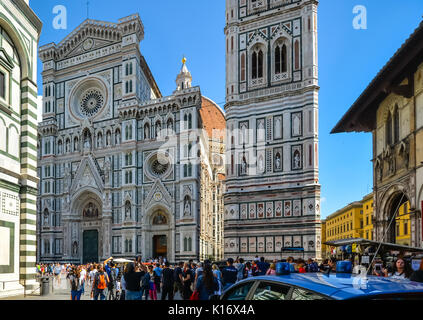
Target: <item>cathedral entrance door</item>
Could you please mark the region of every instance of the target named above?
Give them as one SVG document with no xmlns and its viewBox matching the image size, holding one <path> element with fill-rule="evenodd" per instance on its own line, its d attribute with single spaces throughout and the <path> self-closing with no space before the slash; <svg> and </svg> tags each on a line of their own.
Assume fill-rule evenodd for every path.
<svg viewBox="0 0 423 320">
<path fill-rule="evenodd" d="M 167 255 L 167 239 L 166 235 L 155 235 L 157 236 L 153 236 L 153 258 L 164 257 L 168 256 Z"/>
<path fill-rule="evenodd" d="M 83 232 L 83 264 L 94 262 L 99 262 L 98 259 L 98 231 L 96 230 L 88 230 Z"/>
</svg>

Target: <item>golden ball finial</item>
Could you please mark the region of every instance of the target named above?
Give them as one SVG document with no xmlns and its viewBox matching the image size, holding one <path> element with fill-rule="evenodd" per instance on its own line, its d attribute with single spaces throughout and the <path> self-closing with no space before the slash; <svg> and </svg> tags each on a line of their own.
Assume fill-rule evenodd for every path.
<svg viewBox="0 0 423 320">
<path fill-rule="evenodd" d="M 187 59 L 186 60 L 185 55 L 182 60 L 182 63 L 185 64 Z"/>
</svg>

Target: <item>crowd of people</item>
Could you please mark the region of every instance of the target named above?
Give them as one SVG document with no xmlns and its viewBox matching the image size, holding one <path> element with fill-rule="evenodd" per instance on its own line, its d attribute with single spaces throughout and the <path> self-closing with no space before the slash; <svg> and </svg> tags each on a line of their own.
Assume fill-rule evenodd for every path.
<svg viewBox="0 0 423 320">
<path fill-rule="evenodd" d="M 267 262 L 264 257 L 257 257 L 251 261 L 245 261 L 241 258 L 234 259 L 228 258 L 224 266 L 207 260 L 197 263 L 192 260 L 171 265 L 166 259 L 154 260 L 142 262 L 140 257 L 135 258 L 133 262 L 122 264 L 115 264 L 112 257 L 101 263 L 94 263 L 83 265 L 37 264 L 37 271 L 42 275 L 49 275 L 60 281 L 61 274 L 65 274 L 71 287 L 71 300 L 80 300 L 85 291 L 87 285 L 90 289 L 91 300 L 157 300 L 160 293 L 160 300 L 173 300 L 176 293 L 184 300 L 208 300 L 217 298 L 229 287 L 239 281 L 247 278 L 257 276 L 276 275 L 277 262 L 287 262 L 292 273 L 299 273 L 322 272 L 327 274 L 336 273 L 336 258 L 325 259 L 320 265 L 315 259 L 302 260 L 291 257 L 285 260 Z M 382 277 L 390 277 L 398 279 L 409 279 L 413 281 L 423 282 L 423 260 L 418 271 L 411 272 L 411 268 L 405 259 L 398 258 L 392 267 L 381 264 L 376 260 L 369 269 L 369 274 Z M 361 273 L 360 269 L 354 268 L 353 273 Z"/>
</svg>

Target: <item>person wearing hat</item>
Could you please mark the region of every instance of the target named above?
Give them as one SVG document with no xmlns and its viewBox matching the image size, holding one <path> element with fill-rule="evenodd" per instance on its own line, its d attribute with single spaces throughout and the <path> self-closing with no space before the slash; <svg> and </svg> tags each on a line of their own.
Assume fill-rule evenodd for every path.
<svg viewBox="0 0 423 320">
<path fill-rule="evenodd" d="M 237 279 L 237 275 L 238 271 L 233 265 L 234 261 L 232 258 L 228 258 L 227 261 L 227 267 L 225 267 L 222 271 L 222 275 L 224 286 L 223 290 L 224 289 L 225 290 L 232 285 L 236 283 Z"/>
</svg>

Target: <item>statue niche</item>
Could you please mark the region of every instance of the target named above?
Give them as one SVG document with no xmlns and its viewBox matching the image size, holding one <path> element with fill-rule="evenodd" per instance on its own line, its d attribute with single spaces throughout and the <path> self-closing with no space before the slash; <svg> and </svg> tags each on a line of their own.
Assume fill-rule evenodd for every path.
<svg viewBox="0 0 423 320">
<path fill-rule="evenodd" d="M 90 202 L 85 206 L 85 207 L 83 210 L 83 217 L 85 218 L 94 219 L 99 217 L 99 211 L 97 207 L 94 203 Z"/>
</svg>

